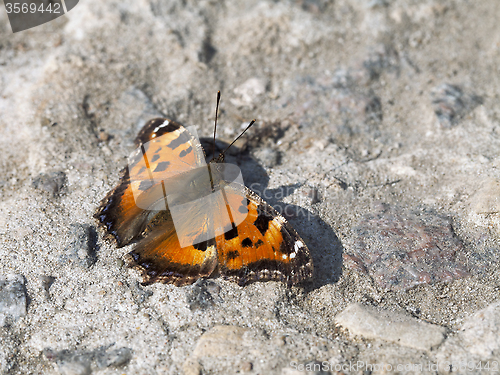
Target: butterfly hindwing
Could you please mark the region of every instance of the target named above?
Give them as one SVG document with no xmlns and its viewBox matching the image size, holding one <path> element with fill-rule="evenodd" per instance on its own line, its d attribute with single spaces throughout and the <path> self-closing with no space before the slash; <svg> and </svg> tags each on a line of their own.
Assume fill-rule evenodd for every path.
<svg viewBox="0 0 500 375">
<path fill-rule="evenodd" d="M 219 271 L 223 277 L 237 282 L 241 285 L 256 281 L 262 281 L 271 280 L 282 281 L 290 285 L 309 279 L 312 275 L 312 264 L 308 248 L 284 217 L 252 191 L 245 187 L 244 200 L 240 203 L 246 207 L 248 214 L 244 221 L 228 232 L 216 238 L 216 244 L 218 253 Z M 228 200 L 235 199 L 241 199 L 241 193 L 226 189 Z"/>
<path fill-rule="evenodd" d="M 149 230 L 142 240 L 137 243 L 133 251 L 124 257 L 130 266 L 140 271 L 145 285 L 157 282 L 172 284 L 179 286 L 191 284 L 201 277 L 207 277 L 211 275 L 216 267 L 217 263 L 216 251 L 214 243 L 197 244 L 181 248 L 169 211 L 158 212 L 158 217 L 154 219 L 160 224 Z"/>
</svg>

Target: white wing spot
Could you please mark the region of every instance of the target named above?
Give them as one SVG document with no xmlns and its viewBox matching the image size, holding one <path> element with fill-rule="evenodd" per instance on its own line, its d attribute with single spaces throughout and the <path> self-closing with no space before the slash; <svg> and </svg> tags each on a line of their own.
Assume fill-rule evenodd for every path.
<svg viewBox="0 0 500 375">
<path fill-rule="evenodd" d="M 285 260 L 287 257 L 286 253 L 285 255 L 284 253 L 282 256 L 282 260 L 283 258 Z"/>
<path fill-rule="evenodd" d="M 290 254 L 290 259 L 294 259 L 296 257 L 296 253 L 295 252 Z"/>
<path fill-rule="evenodd" d="M 281 228 L 281 224 L 282 225 L 287 221 L 281 216 L 277 216 L 273 219 L 278 222 Z"/>
<path fill-rule="evenodd" d="M 296 252 L 302 248 L 303 246 L 304 248 L 304 246 L 303 242 L 299 240 L 300 241 L 296 241 L 294 245 L 294 251 Z"/>
<path fill-rule="evenodd" d="M 160 129 L 169 125 L 169 121 L 167 120 L 165 120 L 162 124 L 156 127 L 153 131 L 153 133 L 157 133 L 159 129 Z"/>
</svg>

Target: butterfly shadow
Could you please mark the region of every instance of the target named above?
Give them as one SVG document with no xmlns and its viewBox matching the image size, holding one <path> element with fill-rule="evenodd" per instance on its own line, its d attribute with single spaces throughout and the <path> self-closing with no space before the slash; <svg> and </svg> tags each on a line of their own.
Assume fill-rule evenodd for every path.
<svg viewBox="0 0 500 375">
<path fill-rule="evenodd" d="M 322 220 L 315 209 L 321 202 L 314 203 L 315 198 L 311 198 L 313 203 L 310 210 L 303 207 L 282 202 L 282 200 L 302 187 L 300 183 L 279 187 L 275 189 L 268 189 L 269 177 L 266 171 L 251 154 L 249 149 L 242 152 L 233 146 L 230 153 L 226 155 L 225 162 L 237 165 L 240 169 L 246 186 L 255 192 L 288 220 L 291 225 L 303 239 L 310 250 L 314 266 L 314 273 L 312 282 L 303 285 L 307 292 L 338 281 L 341 275 L 343 246 L 331 226 Z M 209 138 L 201 138 L 200 140 L 205 150 L 210 150 L 213 145 L 213 140 Z M 228 144 L 219 140 L 216 143 L 216 154 L 226 148 Z"/>
<path fill-rule="evenodd" d="M 310 251 L 314 266 L 313 282 L 304 285 L 306 291 L 311 291 L 325 285 L 334 283 L 338 281 L 342 272 L 342 254 L 344 250 L 341 242 L 331 227 L 321 219 L 318 213 L 300 206 L 286 203 L 273 199 L 267 199 L 268 203 L 284 216 L 305 242 Z"/>
</svg>

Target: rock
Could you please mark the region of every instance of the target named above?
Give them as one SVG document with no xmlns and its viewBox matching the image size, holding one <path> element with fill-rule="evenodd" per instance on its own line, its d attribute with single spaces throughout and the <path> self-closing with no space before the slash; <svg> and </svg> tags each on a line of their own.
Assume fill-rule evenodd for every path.
<svg viewBox="0 0 500 375">
<path fill-rule="evenodd" d="M 354 228 L 357 236 L 353 248 L 345 254 L 344 258 L 351 256 L 348 264 L 353 265 L 356 260 L 361 260 L 362 264 L 356 265 L 356 269 L 366 269 L 375 282 L 384 289 L 399 290 L 407 289 L 420 284 L 440 282 L 446 282 L 465 277 L 469 275 L 464 257 L 464 247 L 461 241 L 455 234 L 448 218 L 429 213 L 406 211 L 399 208 L 381 205 L 377 211 L 365 215 Z"/>
<path fill-rule="evenodd" d="M 231 103 L 237 107 L 252 107 L 255 103 L 259 96 L 265 93 L 267 84 L 265 80 L 256 78 L 250 78 L 242 84 L 234 89 L 234 93 L 236 94 L 236 98 L 230 98 Z"/>
<path fill-rule="evenodd" d="M 466 114 L 483 102 L 481 98 L 472 94 L 471 95 L 467 94 L 458 86 L 445 83 L 433 89 L 432 94 L 432 104 L 436 115 L 440 124 L 443 128 L 449 128 L 457 124 L 457 122 Z"/>
<path fill-rule="evenodd" d="M 204 364 L 209 368 L 217 367 L 223 365 L 225 368 L 230 362 L 233 369 L 237 368 L 239 372 L 245 372 L 253 370 L 252 358 L 258 357 L 259 350 L 265 350 L 262 346 L 270 344 L 260 335 L 246 328 L 234 326 L 224 326 L 218 325 L 205 332 L 198 341 L 191 355 L 186 360 L 183 367 L 185 374 L 199 374 L 203 372 Z M 259 348 L 258 351 L 249 352 L 251 347 Z M 256 337 L 252 336 L 255 333 Z"/>
<path fill-rule="evenodd" d="M 477 312 L 465 321 L 457 335 L 449 337 L 439 349 L 436 358 L 440 366 L 441 373 L 463 373 L 470 371 L 479 370 L 476 366 L 481 364 L 483 371 L 488 372 L 489 369 L 495 367 L 494 361 L 497 361 L 500 355 L 500 301 L 496 301 L 485 308 Z M 466 367 L 472 364 L 472 370 Z M 490 368 L 486 368 L 487 363 Z"/>
<path fill-rule="evenodd" d="M 26 315 L 27 305 L 27 299 L 23 276 L 19 275 L 9 275 L 7 276 L 0 276 L 0 326 L 5 326 L 9 320 L 15 321 Z"/>
<path fill-rule="evenodd" d="M 103 142 L 107 142 L 111 137 L 109 133 L 105 132 L 104 130 L 100 130 L 98 134 L 98 139 Z"/>
<path fill-rule="evenodd" d="M 109 348 L 101 348 L 91 351 L 87 351 L 75 350 L 77 351 L 64 350 L 56 352 L 48 348 L 43 351 L 46 358 L 53 362 L 55 362 L 60 373 L 66 375 L 86 375 L 91 374 L 93 369 L 115 368 L 120 368 L 126 366 L 132 357 L 132 350 L 128 348 L 124 347 L 117 349 L 109 350 Z"/>
<path fill-rule="evenodd" d="M 500 301 L 497 301 L 486 308 L 477 312 L 465 322 L 459 334 L 459 336 L 464 346 L 470 353 L 475 354 L 483 358 L 489 358 L 500 355 Z"/>
<path fill-rule="evenodd" d="M 470 200 L 470 205 L 473 212 L 477 214 L 487 215 L 490 214 L 500 214 L 500 180 L 496 179 L 488 179 L 481 183 L 480 187 Z"/>
<path fill-rule="evenodd" d="M 124 347 L 117 349 L 103 352 L 96 355 L 96 363 L 99 368 L 106 368 L 111 367 L 118 368 L 127 365 L 132 357 L 132 350 Z"/>
<path fill-rule="evenodd" d="M 280 152 L 272 148 L 266 147 L 267 148 L 258 149 L 253 152 L 254 156 L 265 166 L 269 168 L 272 168 L 280 164 L 281 160 L 281 156 Z"/>
<path fill-rule="evenodd" d="M 64 250 L 64 254 L 61 259 L 61 262 L 65 262 L 69 261 L 74 262 L 81 267 L 88 268 L 93 265 L 96 261 L 97 234 L 93 226 L 82 224 L 71 224 L 68 236 L 71 242 L 69 246 Z"/>
<path fill-rule="evenodd" d="M 352 334 L 357 335 L 370 339 L 378 339 L 396 343 L 400 345 L 422 350 L 429 351 L 441 344 L 445 337 L 446 328 L 424 322 L 413 317 L 405 313 L 379 309 L 370 306 L 354 303 L 349 306 L 335 317 L 335 322 L 340 325 L 349 330 Z"/>
<path fill-rule="evenodd" d="M 55 362 L 58 370 L 60 374 L 65 375 L 88 375 L 92 373 L 91 366 L 91 362 L 93 357 L 93 353 L 83 353 L 66 350 L 55 352 L 49 349 L 45 349 L 44 354 L 46 357 L 48 359 Z"/>
<path fill-rule="evenodd" d="M 45 275 L 41 275 L 39 278 L 44 291 L 45 297 L 48 301 L 50 298 L 50 288 L 56 279 L 56 278 L 51 276 Z"/>
<path fill-rule="evenodd" d="M 204 334 L 197 343 L 192 355 L 195 357 L 202 357 L 211 356 L 215 357 L 222 356 L 234 356 L 240 352 L 239 348 L 243 342 L 243 334 L 248 331 L 248 329 L 235 326 L 215 326 Z"/>
<path fill-rule="evenodd" d="M 216 296 L 221 288 L 214 282 L 210 280 L 203 279 L 199 279 L 193 285 L 191 291 L 187 296 L 187 302 L 190 307 L 192 311 L 199 309 L 205 309 L 213 305 L 214 301 L 212 294 L 213 292 Z"/>
<path fill-rule="evenodd" d="M 61 171 L 56 172 L 44 173 L 33 179 L 32 185 L 35 189 L 43 191 L 50 194 L 54 197 L 58 195 L 61 191 L 67 179 L 65 173 Z"/>
<path fill-rule="evenodd" d="M 0 274 L 23 274 L 34 300 L 16 323 L 8 316 L 0 336 L 0 373 L 58 373 L 39 352 L 50 345 L 57 351 L 68 349 L 77 357 L 91 351 L 90 370 L 96 373 L 179 374 L 185 369 L 187 374 L 243 373 L 274 375 L 297 370 L 290 363 L 307 366 L 330 360 L 342 366 L 353 362 L 403 364 L 429 363 L 445 344 L 462 358 L 480 357 L 463 348 L 460 333 L 451 333 L 438 349 L 427 352 L 381 340 L 354 339 L 330 321 L 350 302 L 365 301 L 372 305 L 401 306 L 413 316 L 456 330 L 476 306 L 485 307 L 498 297 L 499 214 L 495 213 L 495 191 L 478 186 L 483 179 L 498 180 L 500 145 L 500 42 L 499 1 L 332 0 L 170 1 L 110 1 L 84 0 L 65 16 L 26 32 L 11 34 L 7 12 L 0 11 L 0 134 Z M 289 287 L 279 282 L 263 282 L 241 287 L 230 281 L 214 279 L 221 291 L 211 290 L 211 283 L 183 287 L 161 284 L 138 286 L 136 277 L 114 263 L 137 244 L 119 248 L 103 239 L 92 249 L 86 225 L 94 225 L 92 216 L 99 202 L 118 181 L 138 131 L 148 119 L 163 115 L 188 126 L 196 126 L 200 137 L 212 138 L 216 90 L 222 90 L 218 135 L 231 142 L 254 117 L 258 120 L 225 156 L 241 168 L 247 186 L 263 194 L 281 187 L 299 185 L 286 199 L 262 197 L 290 218 L 290 223 L 309 245 L 315 264 L 314 283 Z M 211 341 L 218 354 L 190 357 L 220 323 L 249 330 L 229 342 L 235 349 L 224 356 L 223 338 Z M 120 347 L 134 348 L 128 369 L 99 368 L 95 346 L 120 343 L 109 357 L 128 358 Z M 70 356 L 60 363 L 66 372 L 89 372 L 84 356 L 72 362 Z M 401 207 L 364 217 L 376 202 L 388 202 Z M 67 184 L 44 176 L 54 171 L 66 173 Z M 484 104 L 475 107 L 474 93 L 484 95 Z M 40 274 L 58 278 L 50 288 L 51 279 L 39 280 Z M 99 362 L 103 365 L 120 363 L 110 359 Z M 309 187 L 317 187 L 320 194 L 308 193 Z M 349 259 L 342 271 L 342 253 Z M 5 340 L 4 331 L 9 331 L 13 339 Z M 426 206 L 422 213 L 410 208 Z M 70 223 L 84 226 L 73 230 Z"/>
<path fill-rule="evenodd" d="M 142 128 L 147 121 L 157 117 L 164 117 L 162 113 L 156 109 L 154 105 L 144 92 L 132 86 L 119 97 L 119 106 L 125 109 L 130 120 L 134 125 L 136 132 Z"/>
</svg>

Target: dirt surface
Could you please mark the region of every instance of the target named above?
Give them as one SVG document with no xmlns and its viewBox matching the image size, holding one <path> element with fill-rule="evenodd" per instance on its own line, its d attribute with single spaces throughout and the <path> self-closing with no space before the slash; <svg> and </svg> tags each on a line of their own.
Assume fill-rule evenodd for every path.
<svg viewBox="0 0 500 375">
<path fill-rule="evenodd" d="M 499 370 L 500 348 L 499 271 L 500 227 L 500 1 L 415 0 L 177 1 L 141 0 L 103 1 L 83 0 L 65 16 L 36 28 L 12 34 L 3 6 L 0 11 L 0 324 L 0 374 L 218 374 L 421 373 L 466 373 L 463 360 L 474 364 L 473 372 Z M 104 240 L 92 217 L 101 199 L 117 183 L 138 131 L 147 120 L 162 114 L 186 125 L 196 125 L 200 136 L 211 136 L 217 89 L 222 91 L 219 131 L 220 142 L 230 142 L 253 117 L 258 122 L 230 152 L 229 159 L 241 167 L 245 183 L 285 215 L 310 248 L 316 270 L 312 282 L 290 288 L 279 282 L 254 283 L 245 287 L 217 278 L 182 287 L 159 284 L 143 287 L 138 273 L 125 267 L 121 259 L 132 247 L 119 248 Z M 376 308 L 382 312 L 370 317 L 390 325 L 391 310 L 411 321 L 408 327 L 431 327 L 444 338 L 434 345 L 399 341 L 400 328 L 368 335 L 352 318 L 345 327 L 335 317 L 354 303 L 361 317 Z"/>
</svg>

